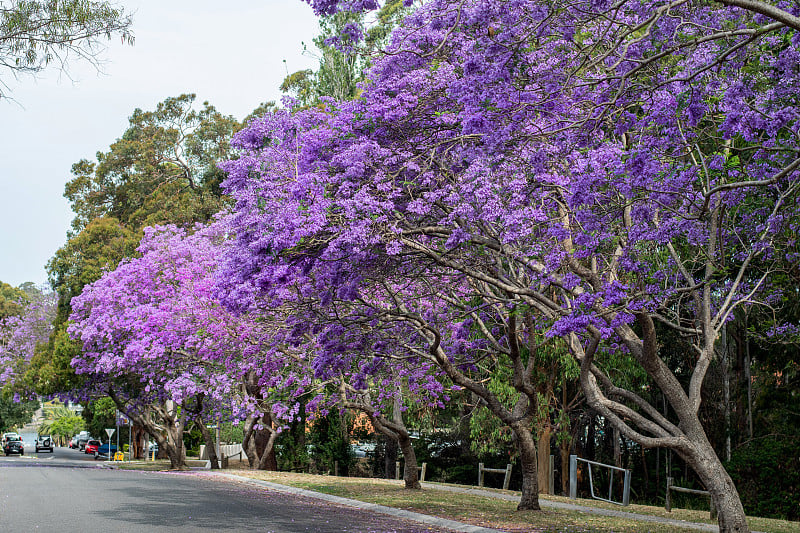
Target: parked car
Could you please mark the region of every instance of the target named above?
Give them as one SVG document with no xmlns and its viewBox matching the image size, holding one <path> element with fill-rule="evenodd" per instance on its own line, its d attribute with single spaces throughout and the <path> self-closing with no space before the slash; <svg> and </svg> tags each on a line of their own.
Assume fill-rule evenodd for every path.
<svg viewBox="0 0 800 533">
<path fill-rule="evenodd" d="M 74 449 L 78 449 L 78 436 L 76 435 L 77 436 L 73 436 L 69 443 L 69 448 Z"/>
<path fill-rule="evenodd" d="M 112 455 L 117 452 L 117 445 L 113 444 L 105 443 L 100 445 L 97 450 L 94 454 L 95 459 L 102 457 L 109 457 L 109 445 L 111 451 L 110 452 Z"/>
<path fill-rule="evenodd" d="M 2 445 L 4 446 L 9 436 L 10 437 L 19 437 L 21 438 L 19 434 L 15 432 L 5 432 L 7 433 L 3 433 L 2 440 Z"/>
<path fill-rule="evenodd" d="M 78 438 L 77 445 L 78 443 L 78 449 L 82 451 L 85 451 L 85 447 L 87 442 L 92 439 L 88 432 L 83 432 L 79 433 Z"/>
<path fill-rule="evenodd" d="M 364 458 L 368 456 L 373 455 L 374 456 L 376 445 L 373 443 L 354 443 L 356 444 L 351 444 L 351 448 L 355 457 L 358 458 Z"/>
<path fill-rule="evenodd" d="M 53 441 L 49 435 L 40 435 L 35 442 L 35 450 L 37 453 L 41 451 L 48 451 L 53 453 Z"/>
<path fill-rule="evenodd" d="M 12 436 L 4 437 L 5 441 L 3 445 L 3 451 L 6 456 L 14 454 L 24 455 L 24 445 L 22 439 L 19 435 L 10 435 Z"/>
<path fill-rule="evenodd" d="M 85 443 L 84 450 L 84 454 L 92 454 L 97 453 L 98 449 L 101 444 L 100 440 L 94 439 L 90 439 Z"/>
</svg>

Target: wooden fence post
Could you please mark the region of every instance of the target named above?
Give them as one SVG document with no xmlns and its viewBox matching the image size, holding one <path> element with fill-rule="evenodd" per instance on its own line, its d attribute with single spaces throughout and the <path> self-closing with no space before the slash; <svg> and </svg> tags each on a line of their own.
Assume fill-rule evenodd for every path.
<svg viewBox="0 0 800 533">
<path fill-rule="evenodd" d="M 671 512 L 671 500 L 670 491 L 672 483 L 673 478 L 671 477 L 667 477 L 666 493 L 665 502 L 665 509 L 667 512 Z"/>
<path fill-rule="evenodd" d="M 577 499 L 577 455 L 571 454 L 569 457 L 569 499 Z"/>
<path fill-rule="evenodd" d="M 504 479 L 503 488 L 504 490 L 508 490 L 508 488 L 510 481 L 511 476 L 512 466 L 511 464 L 507 464 L 506 471 Z"/>
</svg>

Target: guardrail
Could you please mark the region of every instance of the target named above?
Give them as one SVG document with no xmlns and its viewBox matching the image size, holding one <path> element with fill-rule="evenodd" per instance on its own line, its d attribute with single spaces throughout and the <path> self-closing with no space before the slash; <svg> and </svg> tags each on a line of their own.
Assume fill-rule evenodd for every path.
<svg viewBox="0 0 800 533">
<path fill-rule="evenodd" d="M 589 480 L 591 497 L 600 501 L 626 506 L 629 505 L 630 495 L 630 487 L 631 471 L 627 469 L 580 458 L 575 455 L 570 455 L 570 488 L 569 495 L 570 499 L 577 499 L 578 461 L 586 463 Z M 609 483 L 608 498 L 604 498 L 595 494 L 594 487 L 592 469 L 592 465 L 609 469 Z M 623 472 L 623 493 L 621 502 L 613 499 L 613 483 L 615 471 Z"/>
<path fill-rule="evenodd" d="M 667 483 L 665 501 L 665 509 L 667 512 L 671 512 L 672 506 L 670 491 L 686 493 L 705 496 L 709 497 L 710 516 L 711 520 L 716 519 L 716 506 L 714 505 L 713 498 L 709 491 L 688 488 L 672 485 L 674 477 L 667 477 Z"/>
<path fill-rule="evenodd" d="M 417 468 L 419 475 L 419 481 L 424 482 L 425 480 L 427 463 L 423 462 L 422 466 L 418 466 Z M 401 465 L 400 461 L 396 461 L 396 466 L 395 479 L 403 479 L 400 474 L 401 470 L 400 464 Z"/>
<path fill-rule="evenodd" d="M 512 464 L 507 464 L 507 467 L 504 469 L 497 469 L 485 468 L 483 463 L 479 463 L 478 468 L 478 486 L 483 488 L 484 484 L 484 472 L 495 473 L 501 473 L 505 474 L 504 478 L 503 487 L 504 490 L 507 490 L 509 485 L 511 476 L 512 468 Z"/>
</svg>

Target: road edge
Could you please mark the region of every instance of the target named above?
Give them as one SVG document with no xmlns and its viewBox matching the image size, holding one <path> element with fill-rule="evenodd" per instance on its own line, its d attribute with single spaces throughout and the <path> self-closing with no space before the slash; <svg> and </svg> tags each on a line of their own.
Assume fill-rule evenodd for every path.
<svg viewBox="0 0 800 533">
<path fill-rule="evenodd" d="M 358 501 L 353 499 L 316 492 L 309 490 L 231 474 L 212 472 L 196 473 L 205 477 L 218 477 L 257 486 L 284 493 L 316 499 L 364 510 L 371 511 L 427 525 L 431 525 L 465 533 L 502 533 L 502 531 L 468 524 L 438 517 L 390 507 Z"/>
</svg>

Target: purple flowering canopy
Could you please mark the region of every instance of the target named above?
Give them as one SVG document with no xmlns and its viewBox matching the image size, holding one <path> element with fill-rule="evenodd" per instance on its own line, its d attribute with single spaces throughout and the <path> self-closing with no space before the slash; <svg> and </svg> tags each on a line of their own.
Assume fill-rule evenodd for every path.
<svg viewBox="0 0 800 533">
<path fill-rule="evenodd" d="M 564 339 L 581 368 L 581 385 L 591 406 L 637 443 L 674 449 L 693 467 L 714 497 L 723 531 L 748 530 L 736 489 L 707 440 L 697 416 L 703 381 L 714 356 L 716 339 L 737 308 L 776 302 L 770 274 L 797 257 L 799 40 L 796 7 L 759 2 L 621 1 L 538 2 L 522 0 L 435 0 L 420 5 L 394 33 L 386 53 L 375 61 L 359 100 L 293 113 L 284 110 L 254 121 L 234 139 L 243 156 L 222 166 L 229 176 L 225 185 L 237 203 L 234 218 L 237 240 L 223 271 L 240 290 L 230 292 L 226 304 L 244 310 L 263 295 L 287 295 L 299 278 L 314 278 L 303 290 L 318 290 L 321 303 L 335 290 L 339 299 L 352 299 L 379 267 L 402 273 L 405 265 L 425 263 L 440 283 L 455 273 L 470 278 L 475 296 L 531 313 L 540 332 Z M 633 391 L 617 387 L 603 365 L 607 349 L 633 356 L 665 395 L 679 420 L 670 420 Z M 659 332 L 667 329 L 686 338 L 695 363 L 686 389 L 658 355 Z M 317 12 L 376 7 L 364 2 L 312 2 Z"/>
<path fill-rule="evenodd" d="M 168 403 L 187 406 L 187 400 L 205 399 L 201 409 L 196 415 L 244 419 L 259 407 L 243 388 L 245 376 L 254 376 L 262 390 L 280 389 L 286 376 L 277 370 L 286 366 L 285 361 L 263 356 L 265 334 L 262 326 L 248 315 L 234 315 L 221 306 L 215 296 L 215 270 L 225 244 L 225 218 L 207 227 L 199 227 L 192 233 L 171 226 L 147 228 L 138 250 L 142 257 L 126 261 L 94 283 L 85 287 L 81 295 L 73 299 L 69 333 L 83 343 L 83 352 L 71 362 L 77 373 L 87 376 L 86 390 L 113 395 L 129 412 L 141 414 L 153 409 L 170 424 L 178 423 L 164 406 Z M 180 431 L 175 431 L 174 445 L 180 443 Z M 181 464 L 179 452 L 174 463 Z M 146 417 L 141 416 L 141 422 L 146 425 Z"/>
<path fill-rule="evenodd" d="M 13 315 L 0 320 L 0 387 L 13 384 L 17 388 L 22 386 L 21 378 L 34 355 L 37 345 L 47 342 L 53 330 L 53 321 L 56 315 L 57 303 L 57 296 L 53 293 L 47 292 L 32 296 L 30 301 L 24 304 L 22 313 L 18 315 Z M 23 391 L 23 395 L 33 394 L 29 391 Z"/>
</svg>

